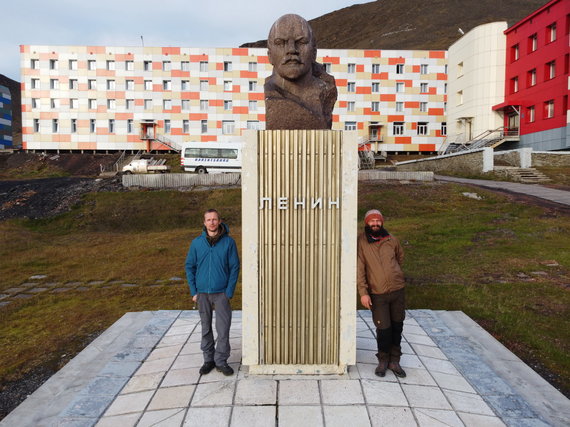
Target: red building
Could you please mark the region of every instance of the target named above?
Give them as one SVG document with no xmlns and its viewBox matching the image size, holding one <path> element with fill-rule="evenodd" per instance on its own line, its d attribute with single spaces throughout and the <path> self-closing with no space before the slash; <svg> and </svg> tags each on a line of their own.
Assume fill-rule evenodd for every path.
<svg viewBox="0 0 570 427">
<path fill-rule="evenodd" d="M 531 147 L 536 150 L 570 150 L 568 116 L 570 0 L 552 0 L 505 31 L 507 44 L 506 55 L 505 102 L 494 106 L 494 110 L 503 112 L 505 117 L 505 126 L 512 131 L 518 131 L 520 135 L 520 142 L 516 148 Z"/>
</svg>

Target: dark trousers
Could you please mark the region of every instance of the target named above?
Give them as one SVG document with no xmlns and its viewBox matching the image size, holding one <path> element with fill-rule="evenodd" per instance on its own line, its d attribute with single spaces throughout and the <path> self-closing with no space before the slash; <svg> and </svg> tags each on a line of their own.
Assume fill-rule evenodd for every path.
<svg viewBox="0 0 570 427">
<path fill-rule="evenodd" d="M 386 359 L 390 361 L 399 362 L 401 354 L 401 341 L 403 328 L 403 324 L 405 317 L 405 295 L 404 288 L 387 294 L 371 294 L 373 320 L 377 330 L 378 357 Z"/>
<path fill-rule="evenodd" d="M 230 354 L 229 334 L 231 323 L 231 308 L 229 300 L 225 293 L 216 293 L 212 294 L 202 293 L 198 293 L 198 308 L 200 316 L 202 332 L 201 349 L 203 352 L 205 362 L 214 361 L 217 367 L 226 364 Z M 212 325 L 213 311 L 215 306 L 216 320 L 215 324 L 217 335 L 217 342 L 215 346 Z"/>
</svg>

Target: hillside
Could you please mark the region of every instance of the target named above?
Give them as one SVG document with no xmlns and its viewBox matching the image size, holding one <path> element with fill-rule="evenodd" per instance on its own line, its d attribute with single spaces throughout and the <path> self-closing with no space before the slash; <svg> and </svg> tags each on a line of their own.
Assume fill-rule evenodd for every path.
<svg viewBox="0 0 570 427">
<path fill-rule="evenodd" d="M 459 28 L 466 32 L 481 24 L 498 21 L 507 21 L 510 26 L 545 4 L 547 0 L 433 0 L 429 1 L 419 0 L 378 0 L 373 2 L 355 5 L 335 11 L 309 21 L 316 35 L 319 48 L 344 49 L 424 49 L 445 50 L 460 37 Z M 266 39 L 251 43 L 246 43 L 241 47 L 266 47 Z"/>
</svg>

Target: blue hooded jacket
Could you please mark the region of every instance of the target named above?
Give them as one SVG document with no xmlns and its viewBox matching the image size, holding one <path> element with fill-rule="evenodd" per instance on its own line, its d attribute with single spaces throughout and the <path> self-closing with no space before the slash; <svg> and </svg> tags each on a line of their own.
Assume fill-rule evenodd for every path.
<svg viewBox="0 0 570 427">
<path fill-rule="evenodd" d="M 192 297 L 198 293 L 219 293 L 224 292 L 228 298 L 232 298 L 235 290 L 240 268 L 240 264 L 236 245 L 234 239 L 229 236 L 229 228 L 223 223 L 219 224 L 223 229 L 223 234 L 214 245 L 210 245 L 207 239 L 207 232 L 205 228 L 201 235 L 194 239 L 191 244 L 186 258 L 185 267 L 187 277 Z"/>
</svg>

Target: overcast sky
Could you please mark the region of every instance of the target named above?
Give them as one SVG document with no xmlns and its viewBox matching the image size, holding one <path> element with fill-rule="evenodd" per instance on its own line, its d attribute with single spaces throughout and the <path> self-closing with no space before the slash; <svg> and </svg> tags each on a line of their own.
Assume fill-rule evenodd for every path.
<svg viewBox="0 0 570 427">
<path fill-rule="evenodd" d="M 297 13 L 308 20 L 345 7 L 368 1 L 346 0 L 290 0 L 286 1 L 268 0 L 25 0 L 0 1 L 0 20 L 2 27 L 0 34 L 0 73 L 20 82 L 19 57 L 19 45 L 94 45 L 117 46 L 140 46 L 142 34 L 145 46 L 214 47 L 236 47 L 243 43 L 265 39 L 272 23 L 280 16 L 287 13 Z"/>
</svg>

